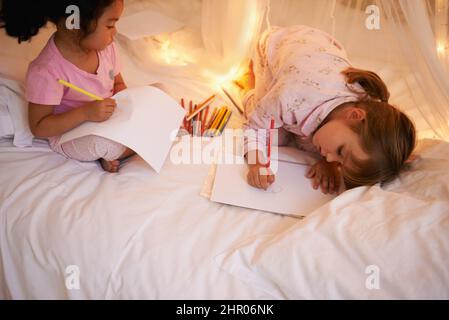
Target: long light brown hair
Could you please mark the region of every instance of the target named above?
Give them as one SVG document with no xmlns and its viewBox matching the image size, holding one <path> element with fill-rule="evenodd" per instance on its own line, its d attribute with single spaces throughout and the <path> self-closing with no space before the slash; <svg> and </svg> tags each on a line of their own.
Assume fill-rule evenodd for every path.
<svg viewBox="0 0 449 320">
<path fill-rule="evenodd" d="M 369 155 L 369 159 L 363 161 L 352 156 L 351 161 L 353 165 L 349 168 L 343 168 L 343 174 L 346 186 L 350 188 L 363 185 L 372 185 L 379 182 L 382 184 L 387 183 L 395 179 L 403 169 L 407 168 L 407 162 L 416 145 L 416 131 L 413 122 L 400 110 L 388 103 L 390 94 L 385 84 L 377 74 L 373 72 L 354 68 L 349 68 L 343 71 L 348 84 L 358 83 L 363 88 L 365 93 L 361 95 L 360 101 L 355 104 L 366 112 L 366 118 L 357 125 L 350 128 L 359 135 L 363 150 Z"/>
</svg>

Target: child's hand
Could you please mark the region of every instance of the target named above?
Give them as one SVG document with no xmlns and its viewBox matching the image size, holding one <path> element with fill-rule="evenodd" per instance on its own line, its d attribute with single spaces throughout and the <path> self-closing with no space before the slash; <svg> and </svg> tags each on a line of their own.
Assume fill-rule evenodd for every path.
<svg viewBox="0 0 449 320">
<path fill-rule="evenodd" d="M 253 165 L 249 165 L 249 171 L 247 175 L 247 180 L 250 185 L 257 188 L 267 190 L 270 185 L 275 182 L 275 177 L 271 170 L 259 164 L 251 164 Z"/>
<path fill-rule="evenodd" d="M 321 185 L 321 191 L 326 194 L 338 193 L 340 187 L 341 177 L 341 173 L 338 162 L 328 162 L 323 159 L 314 164 L 310 169 L 306 175 L 306 177 L 312 179 L 313 184 L 313 188 L 316 189 Z"/>
<path fill-rule="evenodd" d="M 100 101 L 96 101 L 90 102 L 83 106 L 87 121 L 98 122 L 102 122 L 108 120 L 113 114 L 116 107 L 116 100 L 108 98 Z"/>
</svg>

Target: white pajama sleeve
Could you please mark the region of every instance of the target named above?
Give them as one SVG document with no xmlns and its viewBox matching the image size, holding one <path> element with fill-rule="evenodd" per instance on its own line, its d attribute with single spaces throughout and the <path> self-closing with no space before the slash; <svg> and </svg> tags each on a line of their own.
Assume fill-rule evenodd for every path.
<svg viewBox="0 0 449 320">
<path fill-rule="evenodd" d="M 266 156 L 266 151 L 267 147 L 266 143 L 267 139 L 267 130 L 270 128 L 272 116 L 275 121 L 274 130 L 283 127 L 282 114 L 282 107 L 278 97 L 277 92 L 271 91 L 263 97 L 260 101 L 254 101 L 254 97 L 246 101 L 249 103 L 254 103 L 253 111 L 248 114 L 248 119 L 244 126 L 245 134 L 244 148 L 245 156 L 249 151 L 257 150 L 261 152 Z"/>
</svg>

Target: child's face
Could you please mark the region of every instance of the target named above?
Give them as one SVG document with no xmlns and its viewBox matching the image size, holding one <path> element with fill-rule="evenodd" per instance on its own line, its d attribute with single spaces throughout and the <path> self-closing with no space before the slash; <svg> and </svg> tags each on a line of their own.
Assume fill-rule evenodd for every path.
<svg viewBox="0 0 449 320">
<path fill-rule="evenodd" d="M 87 49 L 100 51 L 104 49 L 112 43 L 117 32 L 115 25 L 120 18 L 123 12 L 124 6 L 123 0 L 115 0 L 105 11 L 102 16 L 98 19 L 96 28 L 94 32 L 88 35 L 88 36 L 81 40 L 81 46 Z"/>
<path fill-rule="evenodd" d="M 363 109 L 351 107 L 341 111 L 335 117 L 320 128 L 313 136 L 313 143 L 318 149 L 323 157 L 325 157 L 328 162 L 338 162 L 345 166 L 349 166 L 349 155 L 361 160 L 368 159 L 368 155 L 363 151 L 359 137 L 350 127 L 350 124 L 365 119 L 365 113 Z"/>
</svg>

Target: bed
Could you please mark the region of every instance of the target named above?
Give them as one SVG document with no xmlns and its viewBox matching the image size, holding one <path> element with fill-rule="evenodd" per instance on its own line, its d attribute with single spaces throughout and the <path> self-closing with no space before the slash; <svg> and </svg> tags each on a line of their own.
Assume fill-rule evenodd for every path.
<svg viewBox="0 0 449 320">
<path fill-rule="evenodd" d="M 83 163 L 67 159 L 51 151 L 46 140 L 34 139 L 30 147 L 17 147 L 13 138 L 0 138 L 0 299 L 417 299 L 449 299 L 449 142 L 429 139 L 419 141 L 419 155 L 409 170 L 388 186 L 361 187 L 344 192 L 332 201 L 300 219 L 215 203 L 200 195 L 210 167 L 206 164 L 176 165 L 167 160 L 160 174 L 156 174 L 140 157 L 135 156 L 126 161 L 118 174 L 109 174 L 103 171 L 98 163 Z M 176 93 L 176 97 L 206 97 L 210 92 L 205 85 L 193 80 L 161 79 L 129 68 L 131 58 L 125 60 L 127 83 L 132 86 L 158 81 L 171 84 L 169 91 Z M 241 119 L 235 118 L 229 125 L 235 129 L 241 126 Z M 401 87 L 401 79 L 390 79 L 389 84 Z"/>
<path fill-rule="evenodd" d="M 208 165 L 175 165 L 168 161 L 159 176 L 138 156 L 127 161 L 119 173 L 114 175 L 103 172 L 97 163 L 82 163 L 67 159 L 50 151 L 47 141 L 36 139 L 30 148 L 14 148 L 11 139 L 1 139 L 0 144 L 0 252 L 1 298 L 26 299 L 284 299 L 307 298 L 449 298 L 449 183 L 449 143 L 429 140 L 423 142 L 423 152 L 411 170 L 387 188 L 363 187 L 347 191 L 303 220 L 213 203 L 198 194 L 208 173 Z M 370 290 L 365 287 L 366 267 L 377 265 L 381 272 L 380 290 Z M 80 289 L 70 288 L 66 283 L 75 265 Z"/>
<path fill-rule="evenodd" d="M 219 269 L 212 258 L 245 237 L 261 234 L 277 232 L 294 223 L 295 219 L 276 216 L 269 213 L 258 214 L 245 210 L 224 207 L 199 196 L 200 189 L 208 171 L 205 165 L 175 166 L 168 162 L 159 176 L 139 157 L 131 158 L 116 176 L 102 172 L 97 163 L 78 163 L 53 153 L 45 141 L 35 141 L 32 148 L 20 149 L 12 146 L 11 141 L 1 141 L 1 257 L 4 277 L 2 284 L 3 298 L 26 299 L 32 298 L 45 299 L 70 298 L 74 299 L 147 298 L 207 299 L 258 298 L 267 297 L 262 292 L 250 288 Z M 81 290 L 67 290 L 65 283 L 67 266 L 79 266 Z"/>
</svg>

